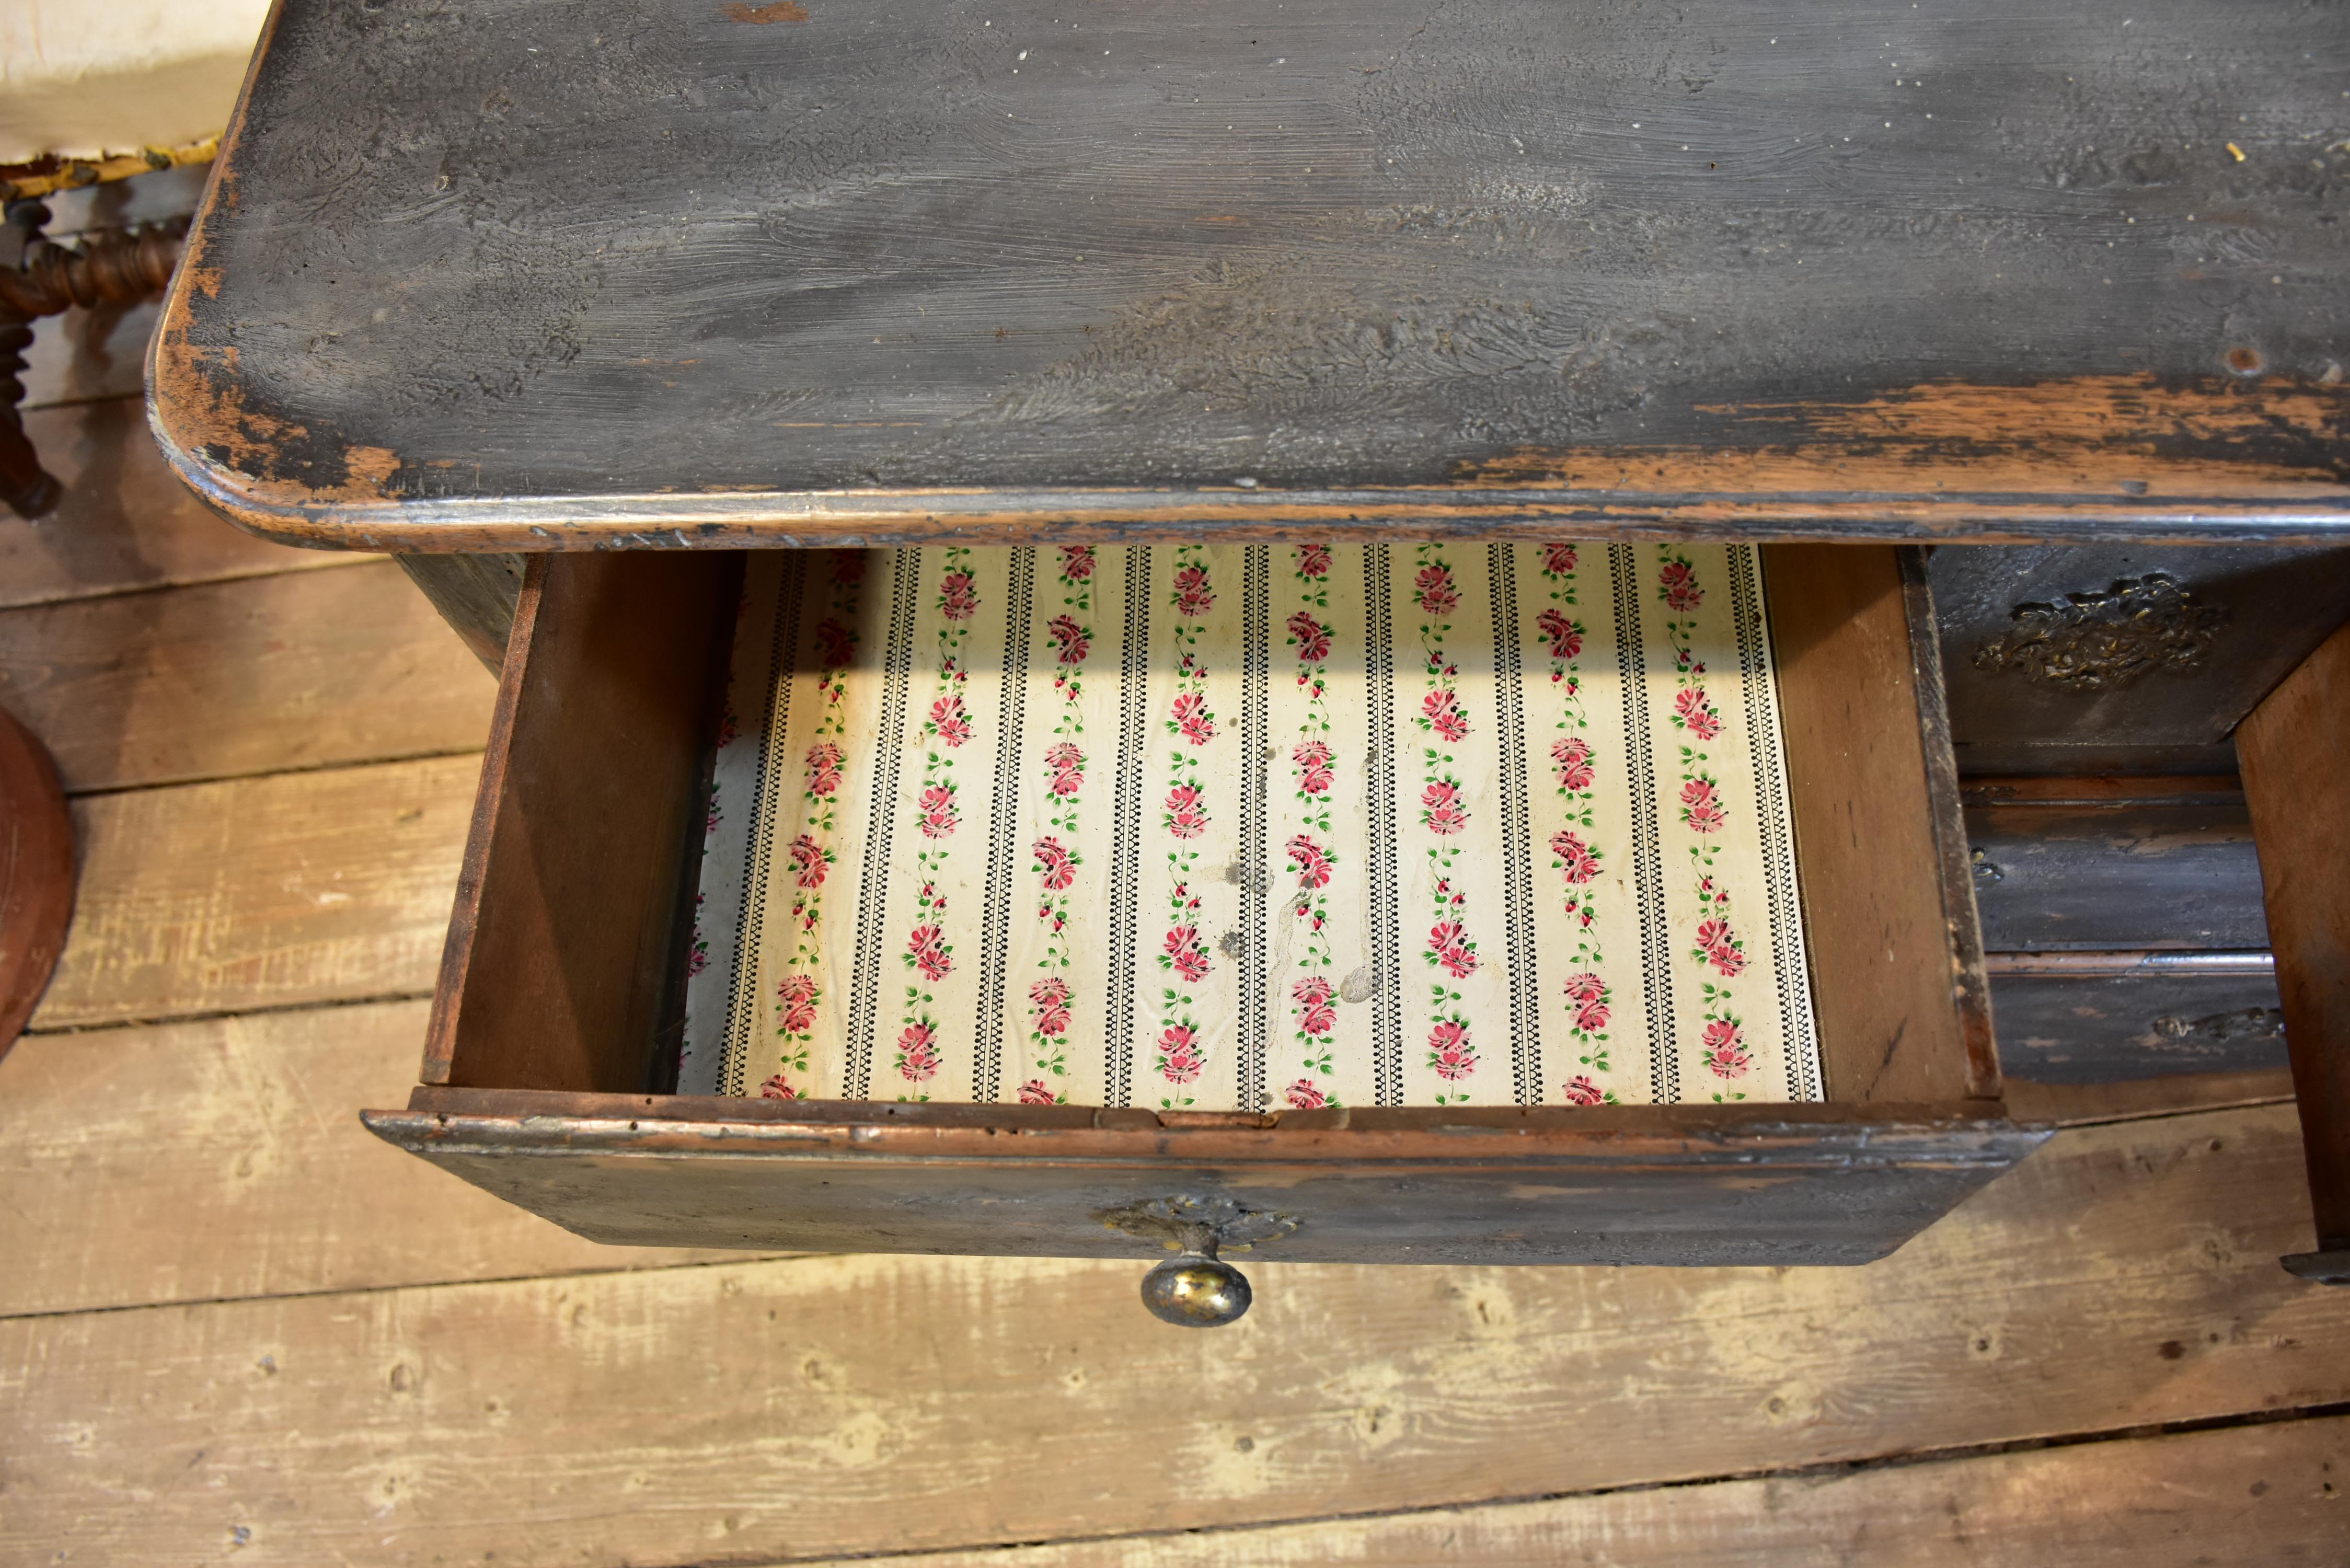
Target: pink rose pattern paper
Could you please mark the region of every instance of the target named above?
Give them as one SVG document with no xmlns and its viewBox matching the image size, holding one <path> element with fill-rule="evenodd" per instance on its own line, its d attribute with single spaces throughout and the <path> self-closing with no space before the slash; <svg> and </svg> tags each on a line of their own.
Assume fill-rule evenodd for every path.
<svg viewBox="0 0 2350 1568">
<path fill-rule="evenodd" d="M 1093 583 L 1097 565 L 1094 546 L 1073 545 L 1049 552 L 1059 612 L 1047 620 L 1050 734 L 1043 753 L 1040 777 L 1051 831 L 1034 839 L 1029 849 L 1035 878 L 1035 916 L 1043 948 L 1035 966 L 1045 972 L 1027 983 L 1025 1021 L 1029 1056 L 1017 1093 L 1021 1104 L 1066 1104 L 1067 1038 L 1072 1026 L 1075 992 L 1069 978 L 1077 935 L 1071 929 L 1073 891 L 1083 860 L 1076 848 L 1087 799 L 1087 739 L 1081 704 L 1095 636 Z"/>
<path fill-rule="evenodd" d="M 705 818 L 705 863 L 688 961 L 683 1092 L 1208 1109 L 1817 1099 L 1819 1081 L 1759 565 L 1751 548 L 1721 546 L 1299 543 L 754 554 Z"/>
</svg>

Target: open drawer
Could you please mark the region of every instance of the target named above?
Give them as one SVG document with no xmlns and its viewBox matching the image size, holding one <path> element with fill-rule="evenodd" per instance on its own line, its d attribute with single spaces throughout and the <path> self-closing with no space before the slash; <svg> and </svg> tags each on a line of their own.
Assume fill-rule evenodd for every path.
<svg viewBox="0 0 2350 1568">
<path fill-rule="evenodd" d="M 1336 1108 L 1253 1113 L 676 1096 L 684 955 L 701 845 L 694 831 L 744 557 L 722 552 L 548 555 L 532 563 L 514 631 L 419 1086 L 406 1109 L 367 1113 L 378 1135 L 583 1235 L 615 1243 L 1138 1258 L 1215 1242 L 1290 1261 L 1578 1264 L 1855 1264 L 1883 1256 L 2030 1150 L 2046 1134 L 2004 1118 L 1928 590 L 1916 553 L 1885 546 L 1765 546 L 1764 566 L 1825 1100 L 1821 1104 Z"/>
</svg>

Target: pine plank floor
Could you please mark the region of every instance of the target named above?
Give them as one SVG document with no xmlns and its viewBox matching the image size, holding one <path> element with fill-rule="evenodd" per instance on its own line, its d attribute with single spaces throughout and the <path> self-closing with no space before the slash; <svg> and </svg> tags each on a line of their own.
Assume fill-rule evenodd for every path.
<svg viewBox="0 0 2350 1568">
<path fill-rule="evenodd" d="M 1127 1563 L 2119 1564 L 2350 1563 L 2350 1295 L 2296 1282 L 2274 1260 L 2309 1243 L 2294 1118 L 2269 1084 L 2139 1088 L 2044 1106 L 2076 1126 L 1889 1261 L 1858 1271 L 1375 1270 L 1259 1265 L 1259 1308 L 1234 1330 L 1187 1334 L 1143 1315 L 1128 1265 L 882 1257 L 768 1257 L 596 1247 L 369 1138 L 355 1112 L 402 1099 L 412 1074 L 493 689 L 393 567 L 261 545 L 176 498 L 140 450 L 132 401 L 42 410 L 44 450 L 80 453 L 71 528 L 0 525 L 0 697 L 57 750 L 74 795 L 84 863 L 77 929 L 33 1028 L 0 1066 L 0 1563 L 749 1565 L 895 1557 L 940 1568 L 1081 1568 Z"/>
</svg>

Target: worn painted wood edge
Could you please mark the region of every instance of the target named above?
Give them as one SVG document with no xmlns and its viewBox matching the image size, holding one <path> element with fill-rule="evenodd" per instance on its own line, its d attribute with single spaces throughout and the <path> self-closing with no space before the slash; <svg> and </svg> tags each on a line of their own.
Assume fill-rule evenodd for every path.
<svg viewBox="0 0 2350 1568">
<path fill-rule="evenodd" d="M 2350 483 L 2334 472 L 2167 460 L 2130 442 L 2074 441 L 2022 458 L 1996 441 L 1958 452 L 1932 420 L 1910 427 L 1875 406 L 1866 441 L 1825 429 L 1773 446 L 1522 451 L 1426 486 L 1374 489 L 1148 488 L 793 490 L 386 500 L 364 483 L 333 489 L 273 483 L 211 461 L 181 441 L 173 389 L 189 386 L 188 298 L 219 285 L 207 256 L 218 207 L 234 202 L 248 103 L 279 19 L 272 6 L 229 119 L 145 361 L 146 413 L 165 460 L 199 497 L 238 526 L 274 541 L 307 547 L 458 553 L 608 548 L 860 546 L 931 543 L 1122 543 L 1216 535 L 1235 540 L 1292 536 L 1302 527 L 1333 539 L 1476 537 L 1729 538 L 1748 541 L 2024 543 L 2082 539 L 2174 544 L 2337 544 L 2350 539 Z M 2039 406 L 2007 389 L 1969 389 L 2010 397 L 2009 432 L 2032 430 Z M 1654 472 L 1659 485 L 1576 485 L 1578 473 Z M 1788 410 L 1758 402 L 1748 417 L 1770 421 Z M 1908 479 L 1937 472 L 1953 483 L 1918 488 Z M 1815 483 L 1847 469 L 1850 482 Z"/>
<path fill-rule="evenodd" d="M 410 1113 L 370 1114 L 369 1129 L 456 1176 L 596 1241 L 767 1249 L 1053 1257 L 1131 1257 L 1155 1255 L 1164 1238 L 1121 1218 L 1187 1204 L 1201 1211 L 1278 1217 L 1272 1229 L 1225 1238 L 1234 1251 L 1274 1242 L 1273 1256 L 1299 1262 L 1598 1265 L 1859 1265 L 1887 1256 L 2025 1156 L 2046 1134 L 2010 1124 L 1920 1120 L 1821 1128 L 1793 1122 L 1675 1133 L 1484 1127 L 1411 1131 L 1066 1128 L 655 1121 L 575 1116 Z"/>
<path fill-rule="evenodd" d="M 1081 1107 L 768 1100 L 425 1087 L 413 1090 L 407 1109 L 361 1112 L 370 1131 L 412 1152 L 461 1149 L 531 1155 L 758 1156 L 848 1159 L 1185 1164 L 1246 1162 L 1414 1165 L 1450 1169 L 1484 1162 L 1624 1161 L 1697 1165 L 1923 1163 L 2005 1168 L 2053 1134 L 2053 1126 L 2016 1124 L 1983 1102 L 1933 1106 L 1884 1105 L 1426 1107 L 1211 1119 Z"/>
<path fill-rule="evenodd" d="M 1337 490 L 1238 489 L 885 490 L 546 496 L 418 501 L 291 501 L 266 497 L 177 445 L 159 413 L 151 381 L 149 420 L 169 463 L 200 498 L 231 522 L 267 540 L 307 547 L 445 553 L 612 549 L 870 546 L 933 544 L 1139 543 L 1213 536 L 1238 542 L 1295 537 L 1302 529 L 1336 541 L 1419 539 L 1729 539 L 1745 542 L 1970 543 L 2109 542 L 2338 545 L 2350 541 L 2350 495 L 2290 499 L 2258 493 L 2138 499 L 2126 493 L 1997 491 L 1753 491 L 1455 487 Z"/>
<path fill-rule="evenodd" d="M 1960 790 L 1961 805 L 1968 807 L 2023 806 L 2069 806 L 2125 808 L 2169 805 L 2242 805 L 2244 796 L 2241 779 L 2227 775 L 2060 775 L 2054 776 L 1977 774 L 1962 779 Z"/>
<path fill-rule="evenodd" d="M 2275 974 L 2274 954 L 2267 950 L 2174 950 L 2116 949 L 1992 952 L 1985 955 L 1985 973 L 1997 978 L 2062 977 L 2081 979 L 2168 976 L 2251 977 Z"/>
<path fill-rule="evenodd" d="M 2284 1103 L 2293 1099 L 2290 1069 L 2275 1067 L 2230 1072 L 2180 1074 L 2085 1085 L 2045 1084 L 2013 1075 L 2003 1080 L 2004 1099 L 2011 1115 L 2025 1125 L 2082 1126 Z"/>
</svg>

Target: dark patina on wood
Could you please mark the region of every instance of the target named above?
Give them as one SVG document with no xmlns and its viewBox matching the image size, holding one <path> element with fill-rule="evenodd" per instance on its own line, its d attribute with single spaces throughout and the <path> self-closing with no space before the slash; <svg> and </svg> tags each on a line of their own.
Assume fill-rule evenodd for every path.
<svg viewBox="0 0 2350 1568">
<path fill-rule="evenodd" d="M 1965 774 L 2235 773 L 2230 732 L 2350 611 L 2350 550 L 2101 545 L 1937 548 L 1929 562 L 1959 765 Z"/>
<path fill-rule="evenodd" d="M 2105 1084 L 2176 1075 L 2219 1075 L 2282 1069 L 2286 1063 L 2283 1018 L 2272 954 L 2266 951 L 2120 951 L 1992 954 L 1991 984 L 1999 1019 L 2002 1068 L 2011 1076 L 2045 1085 Z"/>
<path fill-rule="evenodd" d="M 1731 534 L 1762 536 L 2325 540 L 2350 522 L 2343 99 L 2350 36 L 2331 9 L 2272 1 L 1991 2 L 1946 15 L 1888 0 L 1823 10 L 1794 5 L 1296 0 L 1284 7 L 836 0 L 787 25 L 748 25 L 742 6 L 284 1 L 222 159 L 152 364 L 154 427 L 190 483 L 246 526 L 304 543 L 431 550 L 1140 537 L 1179 532 Z"/>
<path fill-rule="evenodd" d="M 1976 806 L 1966 813 L 1977 901 L 1987 943 L 1998 950 L 2256 950 L 2268 946 L 2252 824 L 2241 800 L 2220 798 L 2199 804 L 2139 805 L 2119 800 L 2109 805 L 2011 805 Z"/>
<path fill-rule="evenodd" d="M 399 565 L 473 655 L 494 675 L 500 670 L 510 636 L 524 575 L 524 556 L 509 553 L 427 555 L 411 552 L 398 555 Z"/>
<path fill-rule="evenodd" d="M 2003 1117 L 1955 779 L 1939 697 L 1930 596 L 1915 550 L 1773 545 L 1764 559 L 1827 1105 L 1468 1109 L 1432 1106 L 1253 1115 L 1045 1106 L 772 1102 L 672 1096 L 679 973 L 698 842 L 692 835 L 740 560 L 719 553 L 537 556 L 524 581 L 417 1096 L 368 1120 L 387 1139 L 591 1237 L 649 1242 L 1120 1256 L 1148 1248 L 1098 1216 L 1189 1197 L 1296 1219 L 1267 1254 L 1326 1261 L 1848 1264 L 1882 1255 L 2027 1152 L 2045 1132 Z"/>
<path fill-rule="evenodd" d="M 497 1094 L 421 1088 L 406 1111 L 367 1114 L 378 1135 L 593 1240 L 630 1244 L 1149 1258 L 1166 1244 L 1102 1216 L 1173 1197 L 1201 1195 L 1293 1219 L 1295 1227 L 1254 1242 L 1268 1262 L 1812 1265 L 1863 1263 L 1885 1255 L 2039 1144 L 2048 1130 L 1915 1105 L 1714 1107 L 1534 1108 L 1518 1112 L 1353 1111 L 1342 1125 L 1244 1127 L 1163 1127 L 1151 1112 L 1055 1114 L 1047 1107 L 865 1105 L 807 1108 L 711 1097 Z"/>
</svg>

